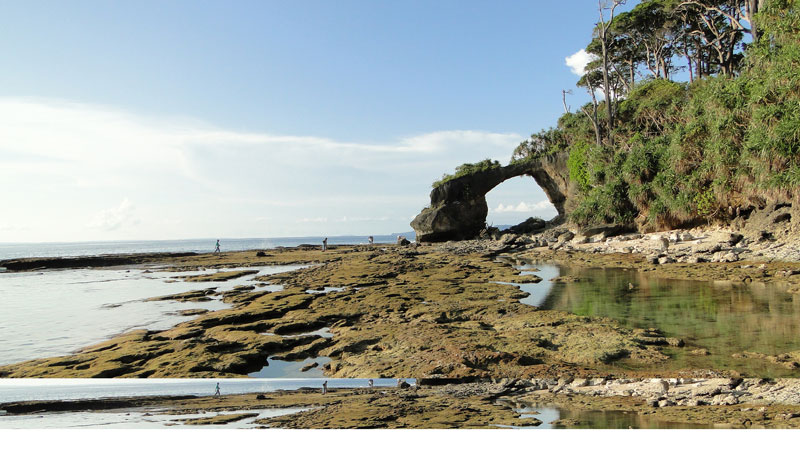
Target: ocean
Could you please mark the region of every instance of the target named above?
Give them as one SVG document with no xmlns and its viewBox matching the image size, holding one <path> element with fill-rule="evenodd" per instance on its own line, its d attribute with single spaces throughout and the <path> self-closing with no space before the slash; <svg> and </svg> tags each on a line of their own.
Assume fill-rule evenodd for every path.
<svg viewBox="0 0 800 450">
<path fill-rule="evenodd" d="M 218 299 L 220 293 L 242 284 L 258 284 L 252 279 L 265 274 L 296 270 L 302 266 L 256 267 L 260 273 L 224 282 L 190 283 L 177 280 L 176 276 L 197 274 L 193 272 L 163 272 L 154 267 L 127 267 L 123 268 L 52 270 L 14 273 L 3 271 L 1 260 L 30 257 L 61 257 L 127 253 L 180 252 L 208 253 L 213 251 L 216 239 L 193 239 L 189 240 L 82 242 L 72 243 L 28 243 L 0 244 L 0 305 L 4 309 L 0 325 L 0 365 L 37 358 L 62 355 L 135 328 L 163 330 L 194 317 L 181 315 L 181 310 L 191 309 L 181 302 L 146 302 L 147 298 L 169 295 L 196 289 L 217 289 L 217 295 L 200 306 L 204 309 L 215 310 L 231 307 Z M 321 245 L 322 237 L 220 239 L 221 250 L 234 251 L 290 247 L 306 244 Z M 368 244 L 368 236 L 333 236 L 328 238 L 329 245 Z M 395 243 L 398 234 L 374 236 L 376 244 Z M 259 286 L 255 290 L 281 290 L 281 285 Z M 271 371 L 253 376 L 279 376 Z M 412 238 L 412 232 L 402 235 Z"/>
<path fill-rule="evenodd" d="M 34 257 L 57 257 L 160 252 L 187 252 L 208 253 L 214 250 L 216 238 L 203 239 L 169 240 L 125 241 L 72 242 L 68 243 L 0 243 L 0 260 Z M 263 249 L 282 247 L 294 247 L 305 244 L 320 245 L 324 237 L 319 236 L 303 237 L 226 239 L 220 239 L 221 251 L 237 251 Z M 329 236 L 328 245 L 355 245 L 368 243 L 368 236 Z M 415 235 L 413 231 L 374 236 L 374 243 L 395 243 L 398 236 L 402 235 L 413 241 Z"/>
</svg>

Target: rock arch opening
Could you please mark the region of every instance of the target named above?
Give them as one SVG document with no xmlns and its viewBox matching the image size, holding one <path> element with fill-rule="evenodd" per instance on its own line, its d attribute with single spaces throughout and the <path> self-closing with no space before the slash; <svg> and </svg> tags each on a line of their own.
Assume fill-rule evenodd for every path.
<svg viewBox="0 0 800 450">
<path fill-rule="evenodd" d="M 523 175 L 532 176 L 560 216 L 566 215 L 567 211 L 570 186 L 566 162 L 568 157 L 567 151 L 540 156 L 536 158 L 499 167 L 493 167 L 446 181 L 433 189 L 430 195 L 431 203 L 410 224 L 415 229 L 417 242 L 431 242 L 470 239 L 476 237 L 485 227 L 489 209 L 486 198 L 486 194 L 505 181 Z"/>
<path fill-rule="evenodd" d="M 559 213 L 541 188 L 531 176 L 522 175 L 506 180 L 488 192 L 485 196 L 488 208 L 488 214 L 486 220 L 488 225 L 503 229 L 507 226 L 517 225 L 532 217 L 548 220 L 555 218 Z"/>
</svg>

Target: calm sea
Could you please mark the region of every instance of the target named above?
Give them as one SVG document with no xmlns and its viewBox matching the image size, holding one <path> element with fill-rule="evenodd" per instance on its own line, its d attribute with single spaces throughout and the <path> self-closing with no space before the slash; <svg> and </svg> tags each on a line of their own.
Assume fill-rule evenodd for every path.
<svg viewBox="0 0 800 450">
<path fill-rule="evenodd" d="M 216 239 L 191 239 L 185 240 L 121 241 L 57 243 L 0 243 L 0 260 L 31 257 L 47 257 L 80 256 L 108 254 L 162 252 L 192 252 L 205 253 L 213 251 Z M 321 245 L 323 237 L 319 236 L 305 237 L 232 239 L 220 239 L 221 249 L 225 251 L 234 251 L 264 249 L 279 247 L 293 247 L 304 244 Z M 364 244 L 368 243 L 368 236 L 330 236 L 328 240 L 329 245 Z M 414 232 L 410 231 L 405 233 L 398 233 L 387 235 L 374 235 L 375 243 L 394 243 L 399 235 L 405 236 L 410 240 L 414 240 Z"/>
</svg>

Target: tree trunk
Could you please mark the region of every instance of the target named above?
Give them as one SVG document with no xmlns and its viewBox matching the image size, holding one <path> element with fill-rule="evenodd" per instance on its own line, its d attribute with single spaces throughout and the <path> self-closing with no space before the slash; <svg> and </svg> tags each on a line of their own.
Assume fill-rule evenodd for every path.
<svg viewBox="0 0 800 450">
<path fill-rule="evenodd" d="M 591 84 L 591 79 L 587 77 L 587 83 L 592 100 L 593 108 L 593 114 L 591 115 L 588 114 L 585 109 L 581 109 L 587 116 L 592 124 L 595 132 L 596 142 L 597 146 L 602 146 L 602 140 L 597 113 L 598 109 L 598 104 L 595 93 L 595 87 Z"/>
<path fill-rule="evenodd" d="M 760 36 L 758 30 L 754 17 L 764 6 L 765 0 L 746 0 L 745 5 L 745 13 L 746 19 L 750 26 L 751 34 L 754 42 L 757 42 Z"/>
</svg>

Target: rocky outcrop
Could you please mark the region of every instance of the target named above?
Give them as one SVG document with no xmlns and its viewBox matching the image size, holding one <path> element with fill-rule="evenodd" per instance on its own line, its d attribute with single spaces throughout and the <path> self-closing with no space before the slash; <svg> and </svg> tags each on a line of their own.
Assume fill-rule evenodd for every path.
<svg viewBox="0 0 800 450">
<path fill-rule="evenodd" d="M 67 257 L 40 257 L 0 260 L 0 266 L 9 271 L 21 271 L 34 270 L 97 267 L 104 267 L 150 263 L 169 258 L 196 256 L 194 252 L 179 252 L 165 253 L 147 253 Z"/>
<path fill-rule="evenodd" d="M 485 195 L 494 188 L 508 179 L 525 175 L 533 177 L 561 216 L 568 212 L 571 194 L 567 166 L 568 152 L 562 152 L 542 156 L 533 160 L 515 162 L 506 166 L 486 170 L 447 181 L 434 188 L 430 195 L 431 204 L 420 213 L 411 223 L 416 233 L 417 242 L 436 242 L 468 239 L 476 237 L 484 227 L 488 211 Z"/>
</svg>

